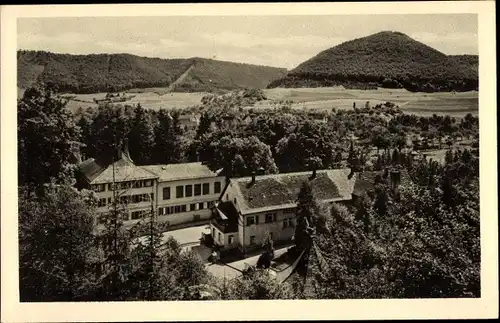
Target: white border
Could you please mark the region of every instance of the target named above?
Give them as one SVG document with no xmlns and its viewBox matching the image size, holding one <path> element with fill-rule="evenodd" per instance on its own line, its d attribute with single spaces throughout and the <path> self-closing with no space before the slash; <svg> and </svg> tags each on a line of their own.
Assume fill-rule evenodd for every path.
<svg viewBox="0 0 500 323">
<path fill-rule="evenodd" d="M 113 5 L 1 6 L 1 206 L 2 280 L 1 284 L 2 322 L 109 321 L 160 321 L 243 320 L 363 319 L 422 318 L 487 318 L 498 317 L 498 219 L 496 163 L 496 95 L 495 6 L 494 1 L 442 1 L 444 2 L 366 3 L 261 3 L 247 4 Z M 479 26 L 480 82 L 479 100 L 480 112 L 480 139 L 481 247 L 482 260 L 481 273 L 481 299 L 391 300 L 274 301 L 177 302 L 77 303 L 40 303 L 20 304 L 18 292 L 17 208 L 16 103 L 16 19 L 20 17 L 107 16 L 230 15 L 305 15 L 377 14 L 418 14 L 442 13 L 477 13 Z"/>
</svg>

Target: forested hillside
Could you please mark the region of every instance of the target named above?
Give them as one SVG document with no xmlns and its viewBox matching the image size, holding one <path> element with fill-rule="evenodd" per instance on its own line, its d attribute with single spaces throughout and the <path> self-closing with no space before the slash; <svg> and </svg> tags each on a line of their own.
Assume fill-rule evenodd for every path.
<svg viewBox="0 0 500 323">
<path fill-rule="evenodd" d="M 41 51 L 18 51 L 17 55 L 18 67 L 18 87 L 22 89 L 38 84 L 51 84 L 57 87 L 60 92 L 83 93 L 90 93 L 120 91 L 136 88 L 161 87 L 168 87 L 192 66 L 184 81 L 174 86 L 174 91 L 203 91 L 215 89 L 263 88 L 273 80 L 283 76 L 287 70 L 278 68 L 218 61 L 199 58 L 183 59 L 167 59 L 140 57 L 128 54 L 99 54 L 81 55 L 59 54 Z"/>
<path fill-rule="evenodd" d="M 463 62 L 469 58 L 452 58 L 399 32 L 389 32 L 385 31 L 365 37 L 352 40 L 326 50 L 306 61 L 288 73 L 286 77 L 270 83 L 268 88 L 281 87 L 316 87 L 342 85 L 348 88 L 358 88 L 365 89 L 381 87 L 392 88 L 404 88 L 411 91 L 433 92 L 438 91 L 460 91 L 477 90 L 478 84 L 478 73 L 477 68 L 463 68 Z"/>
</svg>

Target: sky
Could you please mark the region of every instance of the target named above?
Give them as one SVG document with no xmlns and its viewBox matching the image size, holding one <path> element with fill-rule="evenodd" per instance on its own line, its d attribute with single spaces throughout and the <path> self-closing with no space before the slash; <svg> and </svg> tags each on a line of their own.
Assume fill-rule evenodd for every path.
<svg viewBox="0 0 500 323">
<path fill-rule="evenodd" d="M 17 35 L 18 49 L 42 50 L 60 53 L 80 54 L 101 53 L 128 53 L 141 56 L 165 58 L 180 58 L 199 57 L 253 64 L 281 67 L 291 69 L 322 51 L 346 41 L 383 31 L 399 31 L 446 54 L 478 54 L 478 23 L 476 14 L 379 15 L 280 16 L 186 16 L 142 17 L 79 17 L 57 18 L 18 18 Z"/>
</svg>

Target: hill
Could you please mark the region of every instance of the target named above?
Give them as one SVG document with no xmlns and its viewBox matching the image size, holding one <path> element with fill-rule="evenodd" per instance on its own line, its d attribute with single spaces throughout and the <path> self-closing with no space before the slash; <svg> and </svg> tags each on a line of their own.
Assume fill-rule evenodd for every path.
<svg viewBox="0 0 500 323">
<path fill-rule="evenodd" d="M 292 70 L 284 77 L 270 83 L 268 88 L 281 87 L 316 87 L 341 85 L 347 88 L 370 89 L 379 87 L 394 88 L 404 88 L 411 91 L 433 92 L 438 91 L 459 91 L 476 90 L 478 86 L 478 73 L 477 68 L 464 68 L 459 59 L 448 56 L 399 32 L 384 31 L 365 37 L 348 41 L 319 53 Z"/>
<path fill-rule="evenodd" d="M 223 89 L 227 90 L 243 88 L 265 88 L 271 82 L 286 75 L 286 69 L 275 68 L 271 67 L 229 62 L 200 58 L 191 58 L 192 67 L 183 79 L 174 86 L 174 91 L 179 92 L 209 92 L 215 89 Z"/>
<path fill-rule="evenodd" d="M 476 71 L 477 73 L 478 69 L 479 59 L 478 55 L 450 55 L 449 58 L 453 60 L 455 62 L 459 64 L 463 67 L 470 68 Z"/>
<path fill-rule="evenodd" d="M 140 57 L 128 54 L 99 54 L 81 55 L 59 54 L 42 51 L 18 51 L 17 55 L 18 69 L 18 87 L 23 89 L 36 84 L 54 84 L 61 92 L 80 93 L 91 93 L 115 91 L 121 91 L 136 88 L 165 87 L 171 86 L 174 91 L 192 92 L 200 90 L 250 88 L 265 88 L 272 80 L 285 76 L 286 70 L 278 68 L 226 62 L 199 58 L 183 59 L 167 59 Z"/>
</svg>

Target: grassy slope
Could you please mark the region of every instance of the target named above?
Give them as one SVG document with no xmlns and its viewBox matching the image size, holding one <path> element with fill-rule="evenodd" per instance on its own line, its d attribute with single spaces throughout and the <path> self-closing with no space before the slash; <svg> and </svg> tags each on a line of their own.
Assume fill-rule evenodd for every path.
<svg viewBox="0 0 500 323">
<path fill-rule="evenodd" d="M 264 88 L 272 81 L 284 76 L 287 70 L 276 68 L 238 63 L 217 61 L 209 59 L 193 58 L 194 67 L 180 84 L 176 86 L 176 91 L 210 91 L 216 89 L 258 88 Z"/>
<path fill-rule="evenodd" d="M 264 87 L 271 81 L 284 75 L 285 70 L 276 68 L 232 63 L 201 59 L 169 59 L 149 58 L 126 54 L 102 54 L 80 55 L 58 54 L 36 51 L 18 51 L 18 87 L 23 88 L 39 83 L 51 83 L 57 85 L 61 91 L 77 93 L 93 93 L 111 91 L 120 91 L 135 88 L 160 87 L 167 87 L 181 75 L 195 62 L 196 70 L 189 73 L 192 84 L 210 84 L 209 79 L 215 81 L 210 85 L 228 89 L 240 87 Z M 189 84 L 185 81 L 180 84 Z"/>
<path fill-rule="evenodd" d="M 460 64 L 446 55 L 399 32 L 381 32 L 369 36 L 349 41 L 326 50 L 306 61 L 288 73 L 286 77 L 281 80 L 273 82 L 270 87 L 282 86 L 291 87 L 295 85 L 310 84 L 318 86 L 327 86 L 344 84 L 373 83 L 372 87 L 381 86 L 385 78 L 397 81 L 407 88 L 418 91 L 426 82 L 442 87 L 446 87 L 450 81 L 467 82 L 467 90 L 473 90 L 477 83 L 478 71 L 471 68 L 464 69 Z"/>
</svg>

